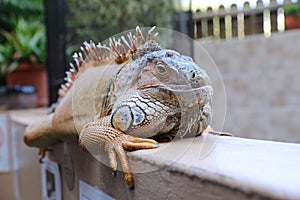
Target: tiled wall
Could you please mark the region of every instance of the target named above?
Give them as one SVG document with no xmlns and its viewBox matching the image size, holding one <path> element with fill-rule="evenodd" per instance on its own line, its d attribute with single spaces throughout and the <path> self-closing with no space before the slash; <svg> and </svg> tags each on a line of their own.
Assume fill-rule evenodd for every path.
<svg viewBox="0 0 300 200">
<path fill-rule="evenodd" d="M 229 131 L 238 136 L 244 137 L 300 143 L 300 31 L 290 31 L 288 32 L 275 34 L 268 38 L 261 35 L 248 37 L 242 40 L 235 39 L 226 41 L 212 42 L 200 42 L 215 62 L 221 73 L 225 86 L 227 98 L 227 111 L 225 123 L 223 130 Z"/>
</svg>

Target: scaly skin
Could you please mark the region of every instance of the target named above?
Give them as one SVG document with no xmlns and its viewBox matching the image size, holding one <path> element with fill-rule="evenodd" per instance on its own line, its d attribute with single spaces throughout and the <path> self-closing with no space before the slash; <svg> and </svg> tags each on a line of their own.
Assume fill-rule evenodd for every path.
<svg viewBox="0 0 300 200">
<path fill-rule="evenodd" d="M 24 140 L 27 145 L 46 149 L 58 141 L 73 142 L 79 141 L 80 146 L 94 155 L 104 150 L 108 153 L 110 165 L 113 171 L 117 171 L 117 163 L 116 156 L 118 156 L 125 175 L 125 180 L 131 189 L 134 185 L 125 151 L 129 150 L 148 149 L 159 147 L 157 141 L 170 141 L 176 136 L 200 135 L 208 126 L 211 119 L 211 111 L 210 102 L 212 95 L 212 89 L 209 78 L 205 71 L 197 66 L 191 58 L 181 55 L 177 51 L 163 49 L 155 42 L 150 30 L 145 40 L 140 30 L 137 26 L 135 37 L 128 35 L 129 42 L 122 38 L 124 44 L 111 40 L 109 49 L 102 45 L 96 46 L 92 43 L 86 43 L 82 51 L 83 55 L 75 54 L 76 67 L 70 66 L 74 69 L 67 73 L 67 83 L 59 90 L 60 97 L 54 113 L 48 117 L 32 124 L 26 129 Z M 110 51 L 110 57 L 106 56 L 105 50 Z M 129 48 L 127 53 L 125 49 L 126 44 Z"/>
</svg>

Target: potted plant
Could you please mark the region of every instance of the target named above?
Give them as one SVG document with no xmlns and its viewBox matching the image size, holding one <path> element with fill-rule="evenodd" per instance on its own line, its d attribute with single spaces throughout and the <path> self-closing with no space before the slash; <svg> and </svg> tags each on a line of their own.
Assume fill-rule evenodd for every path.
<svg viewBox="0 0 300 200">
<path fill-rule="evenodd" d="M 300 5 L 297 3 L 293 4 L 289 4 L 284 7 L 285 19 L 285 27 L 287 30 L 296 29 L 300 28 Z"/>
<path fill-rule="evenodd" d="M 1 69 L 0 74 L 5 74 L 6 80 L 6 84 L 10 86 L 15 85 L 32 85 L 37 88 L 38 100 L 38 106 L 43 106 L 47 105 L 48 99 L 48 86 L 47 75 L 45 67 L 46 57 L 46 50 L 45 48 L 46 44 L 45 29 L 43 25 L 38 21 L 27 21 L 22 18 L 18 18 L 20 19 L 15 20 L 14 29 L 10 32 L 2 30 L 0 33 L 4 36 L 5 40 L 4 44 L 0 46 L 0 63 Z"/>
</svg>

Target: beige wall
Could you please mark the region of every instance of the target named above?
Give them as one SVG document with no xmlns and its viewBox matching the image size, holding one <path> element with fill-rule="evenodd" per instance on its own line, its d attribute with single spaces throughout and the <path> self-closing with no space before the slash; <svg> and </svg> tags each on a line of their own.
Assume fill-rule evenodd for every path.
<svg viewBox="0 0 300 200">
<path fill-rule="evenodd" d="M 273 34 L 270 38 L 266 38 L 262 35 L 246 37 L 244 40 L 235 39 L 226 41 L 212 42 L 200 42 L 214 60 L 220 71 L 224 81 L 227 98 L 227 113 L 224 130 L 229 131 L 238 136 L 262 139 L 283 141 L 290 142 L 300 142 L 300 40 L 300 31 L 289 31 L 289 32 Z"/>
</svg>

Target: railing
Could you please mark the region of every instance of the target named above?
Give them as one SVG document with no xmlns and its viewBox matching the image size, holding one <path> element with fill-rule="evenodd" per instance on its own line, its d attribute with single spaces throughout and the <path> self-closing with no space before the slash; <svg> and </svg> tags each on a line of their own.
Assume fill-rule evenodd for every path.
<svg viewBox="0 0 300 200">
<path fill-rule="evenodd" d="M 284 6 L 290 4 L 295 3 L 290 0 L 285 0 L 284 3 L 280 4 L 275 0 L 270 0 L 269 6 L 265 6 L 261 0 L 258 0 L 255 8 L 251 8 L 249 2 L 245 2 L 242 9 L 238 9 L 237 4 L 232 4 L 230 8 L 226 9 L 222 4 L 216 12 L 210 7 L 207 8 L 206 11 L 201 11 L 199 8 L 194 15 L 195 33 L 195 38 L 210 38 L 219 39 L 242 38 L 248 35 L 259 34 L 263 34 L 266 36 L 270 36 L 274 32 L 279 32 L 285 30 L 284 23 Z M 300 1 L 298 0 L 298 4 Z"/>
</svg>

